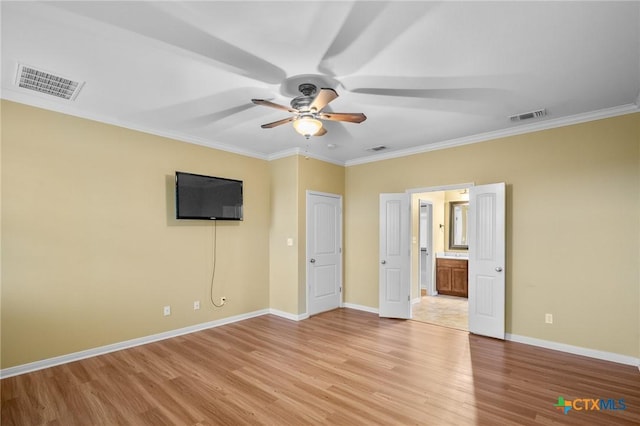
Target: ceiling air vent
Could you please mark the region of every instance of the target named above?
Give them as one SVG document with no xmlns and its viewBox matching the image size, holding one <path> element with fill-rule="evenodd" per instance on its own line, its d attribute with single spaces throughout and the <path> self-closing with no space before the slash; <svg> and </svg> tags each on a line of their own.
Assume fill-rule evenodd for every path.
<svg viewBox="0 0 640 426">
<path fill-rule="evenodd" d="M 546 109 L 540 109 L 540 110 L 514 115 L 509 117 L 512 122 L 516 122 L 535 118 L 539 118 L 543 117 L 547 115 Z"/>
<path fill-rule="evenodd" d="M 366 149 L 366 151 L 376 152 L 381 151 L 387 149 L 387 147 L 383 145 L 379 145 L 377 146 L 376 146 Z"/>
<path fill-rule="evenodd" d="M 67 100 L 74 100 L 77 96 L 84 83 L 75 81 L 61 76 L 52 74 L 48 72 L 36 69 L 25 65 L 19 64 L 16 77 L 16 83 L 19 87 L 58 97 Z"/>
</svg>

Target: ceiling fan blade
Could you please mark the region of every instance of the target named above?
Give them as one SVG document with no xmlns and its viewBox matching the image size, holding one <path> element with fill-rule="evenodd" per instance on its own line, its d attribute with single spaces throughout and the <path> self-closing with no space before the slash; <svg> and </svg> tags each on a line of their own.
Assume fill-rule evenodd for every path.
<svg viewBox="0 0 640 426">
<path fill-rule="evenodd" d="M 185 120 L 181 123 L 185 128 L 189 128 L 200 127 L 211 125 L 233 115 L 244 111 L 254 106 L 250 104 L 245 104 L 225 109 L 214 113 L 212 113 L 198 116 L 191 119 Z"/>
<path fill-rule="evenodd" d="M 404 89 L 382 88 L 358 88 L 351 91 L 354 93 L 367 94 L 373 95 L 418 98 L 446 99 L 457 100 L 474 100 L 478 101 L 502 98 L 510 92 L 504 89 L 484 88 L 463 88 L 441 89 Z"/>
<path fill-rule="evenodd" d="M 312 136 L 322 136 L 326 134 L 327 133 L 327 129 L 326 131 L 325 127 L 322 127 L 317 133 Z"/>
<path fill-rule="evenodd" d="M 335 113 L 322 113 L 318 114 L 318 118 L 326 120 L 337 121 L 342 121 L 356 123 L 360 123 L 366 120 L 368 118 L 362 113 Z"/>
<path fill-rule="evenodd" d="M 274 103 L 270 101 L 262 99 L 251 99 L 254 104 L 266 106 L 277 109 L 285 111 L 292 113 L 298 113 L 299 111 L 295 109 Z"/>
<path fill-rule="evenodd" d="M 363 3 L 355 2 L 331 44 L 321 60 L 318 69 L 326 74 L 333 75 L 337 74 L 333 68 L 333 59 L 342 53 L 355 42 L 376 19 L 388 5 L 382 2 L 369 2 Z"/>
<path fill-rule="evenodd" d="M 193 19 L 201 19 L 196 12 L 189 10 L 187 4 L 180 2 L 131 2 L 121 6 L 116 2 L 94 2 L 90 4 L 83 2 L 57 2 L 55 6 L 76 14 L 82 15 L 144 36 L 180 49 L 188 53 L 214 61 L 233 72 L 260 81 L 272 84 L 279 83 L 286 77 L 286 72 L 273 64 L 192 24 Z M 146 16 L 142 23 L 138 16 Z"/>
<path fill-rule="evenodd" d="M 338 95 L 336 91 L 332 89 L 328 88 L 322 88 L 319 93 L 318 93 L 309 107 L 310 110 L 320 111 L 328 104 L 338 97 Z"/>
<path fill-rule="evenodd" d="M 290 117 L 285 119 L 279 120 L 274 122 L 261 125 L 261 128 L 272 128 L 280 125 L 285 124 L 294 120 L 294 117 Z"/>
<path fill-rule="evenodd" d="M 352 74 L 370 61 L 382 52 L 411 27 L 419 22 L 434 6 L 434 2 L 379 2 L 355 2 L 332 43 L 322 58 L 318 66 L 318 70 L 325 74 L 333 76 Z M 383 37 L 377 36 L 384 33 Z"/>
</svg>

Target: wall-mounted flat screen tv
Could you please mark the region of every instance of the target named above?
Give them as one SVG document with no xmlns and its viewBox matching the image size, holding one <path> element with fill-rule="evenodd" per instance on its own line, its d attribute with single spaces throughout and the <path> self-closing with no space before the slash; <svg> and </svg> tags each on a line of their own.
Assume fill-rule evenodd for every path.
<svg viewBox="0 0 640 426">
<path fill-rule="evenodd" d="M 213 220 L 243 220 L 243 182 L 238 180 L 202 175 L 176 171 L 175 181 L 176 211 L 176 219 Z"/>
</svg>

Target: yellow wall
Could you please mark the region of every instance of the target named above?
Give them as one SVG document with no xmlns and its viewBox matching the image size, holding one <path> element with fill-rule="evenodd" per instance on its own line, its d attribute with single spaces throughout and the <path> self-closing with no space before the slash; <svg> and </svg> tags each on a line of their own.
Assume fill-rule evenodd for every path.
<svg viewBox="0 0 640 426">
<path fill-rule="evenodd" d="M 299 291 L 298 278 L 298 252 L 297 247 L 299 246 L 298 225 L 299 216 L 298 211 L 298 156 L 292 156 L 271 161 L 271 219 L 270 242 L 270 308 L 293 314 L 298 314 L 298 295 Z M 291 237 L 294 246 L 287 246 L 287 241 Z"/>
<path fill-rule="evenodd" d="M 383 192 L 402 192 L 408 189 L 472 182 L 483 184 L 503 181 L 507 183 L 507 251 L 506 328 L 508 333 L 632 356 L 639 356 L 639 328 L 640 274 L 639 270 L 640 230 L 640 114 L 634 114 L 405 157 L 346 167 L 345 225 L 345 286 L 346 302 L 372 307 L 378 307 L 378 214 L 378 195 Z M 544 324 L 544 313 L 554 313 L 554 325 Z"/>
<path fill-rule="evenodd" d="M 3 101 L 1 107 L 2 262 L 1 329 L 3 368 L 270 307 L 293 314 L 306 312 L 305 273 L 306 189 L 344 195 L 344 296 L 347 303 L 372 307 L 378 306 L 378 193 L 470 182 L 478 184 L 507 181 L 507 331 L 519 335 L 640 357 L 640 214 L 640 113 L 429 153 L 344 168 L 317 160 L 294 156 L 268 162 Z M 177 170 L 237 178 L 245 181 L 245 221 L 217 223 L 217 268 L 213 296 L 227 296 L 228 304 L 220 310 L 208 303 L 213 251 L 214 223 L 174 220 L 173 173 Z M 543 322 L 546 311 L 555 314 L 552 327 Z M 172 316 L 162 317 L 162 305 L 171 304 Z M 202 310 L 193 312 L 192 301 L 201 300 Z M 293 238 L 294 247 L 286 246 L 286 238 Z"/>
<path fill-rule="evenodd" d="M 159 137 L 9 102 L 2 101 L 2 368 L 9 367 L 269 307 L 269 216 L 270 173 L 269 162 Z M 228 297 L 228 304 L 219 310 L 208 303 L 212 266 L 214 221 L 175 221 L 173 177 L 176 170 L 240 179 L 244 181 L 244 222 L 217 222 L 217 255 L 214 297 Z M 171 304 L 172 316 L 162 316 L 162 306 Z M 201 300 L 200 311 L 193 310 L 193 300 Z"/>
</svg>

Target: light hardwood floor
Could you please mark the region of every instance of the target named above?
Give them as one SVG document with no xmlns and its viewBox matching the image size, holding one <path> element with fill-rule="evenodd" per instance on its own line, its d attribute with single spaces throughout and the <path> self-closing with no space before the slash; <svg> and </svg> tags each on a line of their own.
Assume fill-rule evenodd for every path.
<svg viewBox="0 0 640 426">
<path fill-rule="evenodd" d="M 244 424 L 291 425 L 319 424 L 342 425 L 514 425 L 519 424 L 558 425 L 640 425 L 640 374 L 637 368 L 519 344 L 471 335 L 463 331 L 412 321 L 381 319 L 375 314 L 340 308 L 297 323 L 269 315 L 1 380 L 1 425 L 240 425 Z M 626 410 L 586 411 L 570 410 L 566 415 L 554 408 L 560 395 L 567 400 L 590 398 L 624 399 Z"/>
</svg>

